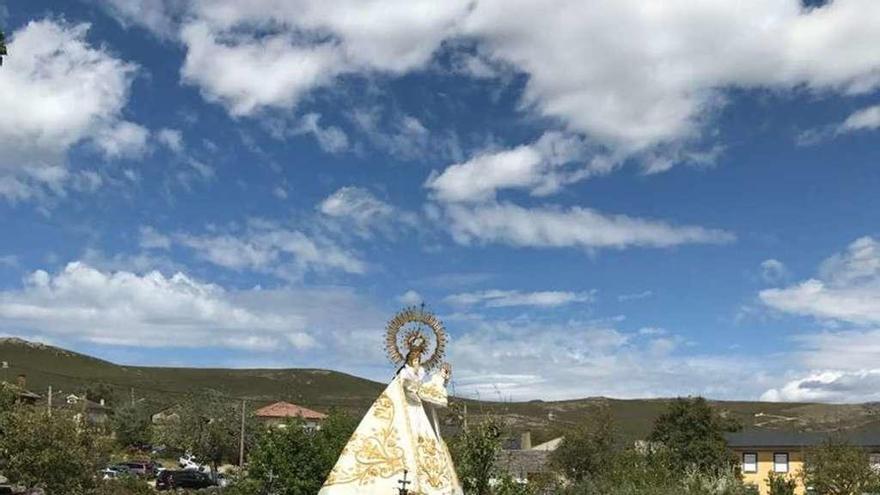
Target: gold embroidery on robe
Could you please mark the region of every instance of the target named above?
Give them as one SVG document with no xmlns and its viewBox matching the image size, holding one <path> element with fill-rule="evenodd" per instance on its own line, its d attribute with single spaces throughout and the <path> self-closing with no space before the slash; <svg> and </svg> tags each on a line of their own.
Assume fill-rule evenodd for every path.
<svg viewBox="0 0 880 495">
<path fill-rule="evenodd" d="M 374 481 L 376 477 L 389 478 L 405 470 L 404 451 L 400 446 L 399 436 L 393 425 L 395 410 L 394 403 L 384 392 L 377 401 L 373 410 L 373 416 L 385 421 L 384 425 L 376 430 L 371 435 L 363 437 L 353 436 L 343 451 L 342 458 L 351 450 L 354 454 L 356 465 L 349 468 L 344 468 L 336 464 L 325 482 L 324 486 L 356 482 L 360 485 L 364 485 Z"/>
<path fill-rule="evenodd" d="M 438 442 L 433 438 L 424 437 L 420 435 L 418 438 L 418 467 L 420 477 L 432 487 L 436 489 L 441 488 L 448 485 L 450 481 L 449 472 L 449 468 L 446 461 L 445 452 L 438 446 Z"/>
</svg>

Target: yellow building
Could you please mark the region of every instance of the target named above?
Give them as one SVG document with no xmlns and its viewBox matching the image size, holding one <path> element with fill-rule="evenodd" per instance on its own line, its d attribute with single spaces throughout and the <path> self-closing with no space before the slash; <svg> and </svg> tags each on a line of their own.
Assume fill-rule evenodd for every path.
<svg viewBox="0 0 880 495">
<path fill-rule="evenodd" d="M 807 492 L 800 475 L 803 468 L 805 454 L 810 448 L 822 445 L 829 438 L 828 434 L 816 433 L 803 433 L 768 430 L 752 430 L 727 435 L 728 446 L 737 454 L 744 482 L 759 487 L 760 495 L 769 495 L 769 488 L 766 481 L 771 471 L 796 480 L 796 495 L 803 495 Z M 853 435 L 846 438 L 849 443 L 864 448 L 872 463 L 880 467 L 880 438 L 875 435 Z"/>
</svg>

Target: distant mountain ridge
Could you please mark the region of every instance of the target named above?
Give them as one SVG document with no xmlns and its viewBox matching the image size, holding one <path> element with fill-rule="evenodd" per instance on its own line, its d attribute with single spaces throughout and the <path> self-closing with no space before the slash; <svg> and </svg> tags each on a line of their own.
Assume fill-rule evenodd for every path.
<svg viewBox="0 0 880 495">
<path fill-rule="evenodd" d="M 311 369 L 236 369 L 126 366 L 49 345 L 16 338 L 0 338 L 0 361 L 8 361 L 10 368 L 3 371 L 2 378 L 13 382 L 18 374 L 26 375 L 28 389 L 45 396 L 48 386 L 59 396 L 82 390 L 85 386 L 103 384 L 110 387 L 119 401 L 128 400 L 132 394 L 155 411 L 173 404 L 186 394 L 212 391 L 235 400 L 245 399 L 257 406 L 283 400 L 321 411 L 338 408 L 362 415 L 386 384 L 331 370 Z M 648 433 L 654 420 L 665 408 L 669 399 L 640 399 L 626 400 L 592 397 L 583 399 L 560 401 L 499 402 L 466 400 L 469 416 L 477 417 L 490 413 L 502 416 L 514 430 L 532 431 L 535 441 L 544 440 L 564 431 L 572 424 L 589 418 L 597 406 L 609 407 L 618 427 L 626 439 L 641 438 Z M 853 404 L 768 403 L 741 401 L 711 401 L 714 406 L 737 418 L 747 427 L 804 431 L 869 430 L 880 429 L 880 407 L 877 403 Z"/>
</svg>

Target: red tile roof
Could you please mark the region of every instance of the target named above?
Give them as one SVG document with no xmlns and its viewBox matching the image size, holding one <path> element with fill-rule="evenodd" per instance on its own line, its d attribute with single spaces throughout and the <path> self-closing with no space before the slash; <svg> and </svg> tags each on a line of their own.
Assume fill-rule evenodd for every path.
<svg viewBox="0 0 880 495">
<path fill-rule="evenodd" d="M 278 402 L 259 409 L 255 413 L 256 417 L 271 418 L 301 417 L 304 419 L 316 419 L 318 420 L 326 418 L 326 415 L 297 405 L 285 402 Z"/>
</svg>

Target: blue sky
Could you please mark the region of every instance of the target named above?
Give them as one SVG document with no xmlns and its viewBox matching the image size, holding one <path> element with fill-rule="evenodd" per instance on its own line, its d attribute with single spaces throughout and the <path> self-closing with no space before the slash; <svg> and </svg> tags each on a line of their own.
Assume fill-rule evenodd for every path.
<svg viewBox="0 0 880 495">
<path fill-rule="evenodd" d="M 7 34 L 9 52 L 0 71 L 0 333 L 48 342 L 124 363 L 165 365 L 332 368 L 384 381 L 392 371 L 381 348 L 384 323 L 401 306 L 423 302 L 443 318 L 451 334 L 456 392 L 487 398 L 641 397 L 698 394 L 727 399 L 880 401 L 880 243 L 877 223 L 880 149 L 880 4 L 869 0 L 803 5 L 794 0 L 645 4 L 633 1 L 595 3 L 463 1 L 279 2 L 97 0 L 65 2 L 12 0 L 0 3 L 0 25 Z"/>
</svg>

